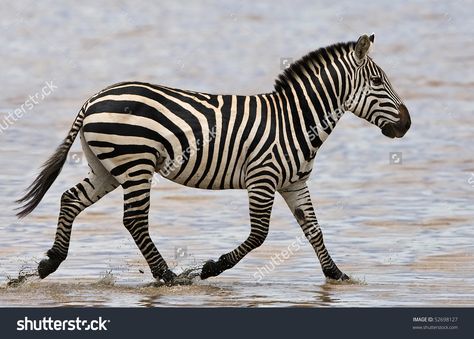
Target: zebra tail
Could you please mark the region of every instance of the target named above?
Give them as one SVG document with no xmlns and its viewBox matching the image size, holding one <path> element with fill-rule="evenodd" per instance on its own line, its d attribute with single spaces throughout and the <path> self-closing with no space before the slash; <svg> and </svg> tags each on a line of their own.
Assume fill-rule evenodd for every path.
<svg viewBox="0 0 474 339">
<path fill-rule="evenodd" d="M 19 199 L 15 202 L 23 206 L 18 207 L 17 217 L 21 219 L 31 213 L 38 205 L 46 193 L 60 173 L 65 162 L 69 151 L 76 137 L 82 126 L 85 114 L 85 106 L 84 104 L 76 118 L 70 130 L 68 135 L 58 147 L 54 153 L 43 165 L 39 174 L 33 182 L 27 189 L 27 192 Z"/>
</svg>

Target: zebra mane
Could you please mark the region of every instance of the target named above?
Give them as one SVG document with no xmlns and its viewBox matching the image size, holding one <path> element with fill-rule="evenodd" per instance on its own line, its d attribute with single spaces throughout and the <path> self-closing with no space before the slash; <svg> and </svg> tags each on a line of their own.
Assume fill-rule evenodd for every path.
<svg viewBox="0 0 474 339">
<path fill-rule="evenodd" d="M 279 75 L 276 80 L 274 87 L 275 91 L 280 91 L 288 87 L 295 79 L 298 75 L 304 69 L 308 69 L 307 65 L 312 64 L 317 66 L 321 64 L 324 58 L 330 56 L 334 56 L 336 51 L 341 54 L 346 53 L 354 49 L 356 42 L 341 42 L 325 47 L 320 48 L 309 53 L 304 56 L 298 60 L 294 62 Z"/>
</svg>

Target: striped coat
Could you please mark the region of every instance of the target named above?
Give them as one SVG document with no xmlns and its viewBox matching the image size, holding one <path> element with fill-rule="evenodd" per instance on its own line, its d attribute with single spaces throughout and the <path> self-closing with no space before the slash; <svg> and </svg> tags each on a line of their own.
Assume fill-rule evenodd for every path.
<svg viewBox="0 0 474 339">
<path fill-rule="evenodd" d="M 202 279 L 217 275 L 237 264 L 246 254 L 262 244 L 268 233 L 271 211 L 275 193 L 282 195 L 315 251 L 327 278 L 344 280 L 349 278 L 336 266 L 326 249 L 306 182 L 310 175 L 318 149 L 335 127 L 337 122 L 345 111 L 351 111 L 381 128 L 383 134 L 389 137 L 402 137 L 410 127 L 410 117 L 406 108 L 390 84 L 386 75 L 367 54 L 374 40 L 373 36 L 363 35 L 355 42 L 337 44 L 312 52 L 295 63 L 278 78 L 273 92 L 251 96 L 207 94 L 138 82 L 125 82 L 106 88 L 89 99 L 80 110 L 67 137 L 48 161 L 25 195 L 18 201 L 24 204 L 18 215 L 22 217 L 33 211 L 60 172 L 70 147 L 80 133 L 83 150 L 91 169 L 89 176 L 63 193 L 54 244 L 37 268 L 41 279 L 54 272 L 67 256 L 73 220 L 80 212 L 120 185 L 124 190 L 124 223 L 147 261 L 154 277 L 169 284 L 184 283 L 169 268 L 150 237 L 148 221 L 151 182 L 155 172 L 170 180 L 183 185 L 205 189 L 247 189 L 249 198 L 250 233 L 246 240 L 233 250 L 205 263 L 200 274 Z"/>
</svg>

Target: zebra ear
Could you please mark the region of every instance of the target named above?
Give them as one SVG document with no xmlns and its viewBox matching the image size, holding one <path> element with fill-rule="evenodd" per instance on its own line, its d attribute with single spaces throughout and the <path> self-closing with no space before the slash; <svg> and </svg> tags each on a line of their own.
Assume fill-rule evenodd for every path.
<svg viewBox="0 0 474 339">
<path fill-rule="evenodd" d="M 361 36 L 360 36 L 356 44 L 355 49 L 355 54 L 356 58 L 360 61 L 364 59 L 366 56 L 368 52 L 371 45 L 371 39 L 372 38 L 365 34 Z"/>
<path fill-rule="evenodd" d="M 369 38 L 372 44 L 373 43 L 374 43 L 375 38 L 375 34 L 373 32 L 369 37 Z"/>
</svg>

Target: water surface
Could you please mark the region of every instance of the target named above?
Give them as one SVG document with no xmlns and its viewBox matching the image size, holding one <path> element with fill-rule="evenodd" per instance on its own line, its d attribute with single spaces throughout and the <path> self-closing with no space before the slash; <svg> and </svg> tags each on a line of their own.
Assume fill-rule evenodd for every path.
<svg viewBox="0 0 474 339">
<path fill-rule="evenodd" d="M 474 199 L 473 128 L 474 52 L 472 18 L 473 1 L 443 3 L 431 1 L 407 2 L 319 2 L 303 0 L 279 5 L 271 1 L 179 3 L 174 1 L 125 3 L 82 1 L 80 6 L 57 1 L 18 1 L 1 4 L 0 69 L 4 85 L 0 97 L 0 119 L 23 105 L 30 95 L 40 92 L 48 80 L 58 87 L 0 134 L 0 234 L 0 306 L 328 306 L 474 306 Z M 269 235 L 264 245 L 219 277 L 188 286 L 160 287 L 150 285 L 153 281 L 145 261 L 121 223 L 123 207 L 120 189 L 115 191 L 80 215 L 74 225 L 69 257 L 53 275 L 42 281 L 33 278 L 18 287 L 6 287 L 9 278 L 18 276 L 20 270 L 32 271 L 52 243 L 61 193 L 81 180 L 88 172 L 80 153 L 74 153 L 37 210 L 24 220 L 16 221 L 13 201 L 33 179 L 37 169 L 66 134 L 79 108 L 89 95 L 112 83 L 125 80 L 140 80 L 206 92 L 249 94 L 271 91 L 282 58 L 298 58 L 313 49 L 339 41 L 354 40 L 365 31 L 377 33 L 373 57 L 387 73 L 412 114 L 412 127 L 404 139 L 389 140 L 375 127 L 347 113 L 321 149 L 309 184 L 329 251 L 340 267 L 355 280 L 350 285 L 326 282 L 311 247 L 306 243 L 288 259 L 275 265 L 275 257 L 303 235 L 280 196 L 275 201 Z M 151 236 L 176 273 L 227 252 L 243 241 L 249 232 L 246 191 L 208 191 L 186 188 L 161 180 L 152 189 Z M 401 152 L 401 164 L 389 164 L 389 152 Z M 77 142 L 71 152 L 81 152 Z"/>
</svg>

